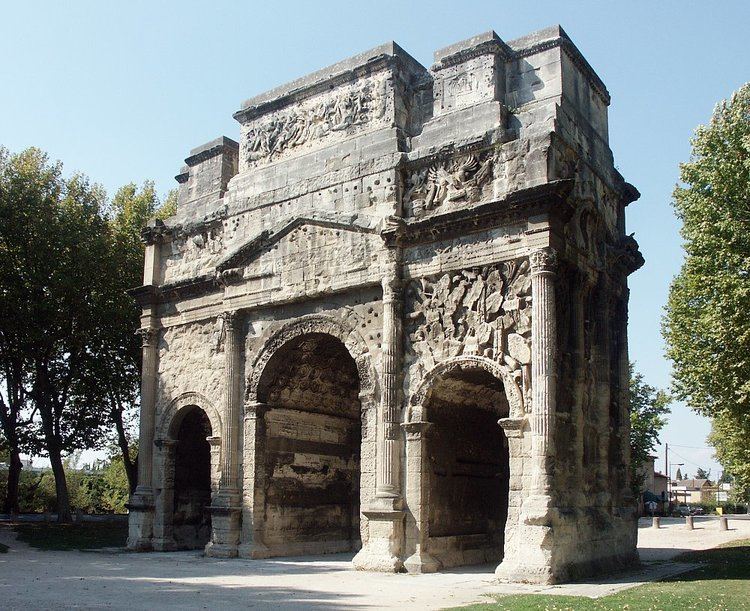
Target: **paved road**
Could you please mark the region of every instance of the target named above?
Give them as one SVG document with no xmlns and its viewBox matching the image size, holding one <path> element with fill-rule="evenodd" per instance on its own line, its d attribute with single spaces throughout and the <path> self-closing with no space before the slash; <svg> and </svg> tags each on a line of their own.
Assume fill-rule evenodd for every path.
<svg viewBox="0 0 750 611">
<path fill-rule="evenodd" d="M 302 559 L 240 560 L 220 560 L 203 558 L 193 552 L 135 554 L 115 551 L 99 552 L 41 552 L 16 541 L 14 532 L 0 525 L 0 541 L 11 546 L 9 553 L 0 555 L 0 606 L 4 609 L 58 609 L 75 607 L 86 609 L 206 609 L 229 608 L 280 609 L 433 609 L 467 604 L 482 600 L 488 593 L 538 592 L 575 595 L 600 596 L 690 568 L 683 565 L 661 562 L 687 549 L 703 549 L 737 538 L 750 538 L 750 520 L 730 520 L 731 531 L 719 531 L 716 518 L 699 518 L 694 531 L 685 531 L 683 519 L 665 520 L 665 527 L 657 530 L 650 527 L 650 520 L 643 520 L 639 533 L 639 548 L 645 563 L 644 568 L 603 581 L 547 587 L 503 585 L 494 583 L 492 567 L 486 566 L 421 576 L 362 573 L 351 570 L 350 555 L 336 555 Z"/>
</svg>

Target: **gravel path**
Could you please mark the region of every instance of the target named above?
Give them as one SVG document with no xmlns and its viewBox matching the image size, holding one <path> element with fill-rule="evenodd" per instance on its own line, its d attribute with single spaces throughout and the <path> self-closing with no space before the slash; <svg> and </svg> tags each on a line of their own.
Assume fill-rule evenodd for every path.
<svg viewBox="0 0 750 611">
<path fill-rule="evenodd" d="M 0 606 L 4 609 L 126 609 L 130 610 L 175 608 L 188 609 L 244 608 L 261 609 L 387 609 L 432 609 L 478 602 L 489 593 L 524 593 L 537 592 L 597 597 L 688 569 L 691 565 L 663 562 L 685 550 L 709 548 L 730 540 L 750 537 L 750 520 L 730 520 L 730 530 L 721 532 L 715 518 L 696 519 L 696 531 L 685 531 L 683 520 L 663 520 L 664 527 L 655 531 L 644 520 L 639 531 L 639 547 L 645 566 L 640 570 L 603 581 L 546 587 L 497 584 L 493 581 L 492 567 L 477 567 L 421 576 L 362 573 L 351 570 L 348 555 L 262 560 L 220 560 L 204 558 L 193 552 L 135 554 L 115 551 L 81 552 L 43 552 L 16 541 L 14 533 L 7 527 L 0 527 L 0 541 L 11 547 L 7 554 L 0 554 Z"/>
</svg>

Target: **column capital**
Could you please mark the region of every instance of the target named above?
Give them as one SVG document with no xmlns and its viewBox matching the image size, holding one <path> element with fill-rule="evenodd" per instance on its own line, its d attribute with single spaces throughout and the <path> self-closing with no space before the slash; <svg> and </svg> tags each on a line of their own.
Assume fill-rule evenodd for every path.
<svg viewBox="0 0 750 611">
<path fill-rule="evenodd" d="M 529 256 L 529 260 L 532 274 L 549 273 L 556 273 L 558 261 L 556 250 L 550 247 L 546 247 L 531 252 Z"/>
<path fill-rule="evenodd" d="M 219 316 L 223 322 L 227 331 L 236 331 L 240 329 L 241 321 L 241 314 L 239 310 L 230 310 L 224 312 Z"/>
<path fill-rule="evenodd" d="M 427 421 L 413 421 L 404 423 L 401 425 L 406 435 L 406 439 L 410 441 L 415 440 L 420 440 L 427 436 L 432 425 L 432 423 Z"/>
<path fill-rule="evenodd" d="M 158 338 L 159 329 L 155 327 L 147 326 L 149 327 L 142 327 L 135 331 L 136 335 L 138 335 L 141 339 L 143 349 L 149 347 L 154 346 Z"/>
<path fill-rule="evenodd" d="M 269 408 L 269 405 L 265 403 L 257 401 L 247 401 L 244 406 L 244 420 L 256 419 L 257 417 L 262 417 Z"/>
<path fill-rule="evenodd" d="M 164 438 L 154 439 L 154 444 L 159 450 L 164 451 L 169 451 L 174 449 L 177 445 L 177 441 L 172 439 Z"/>
</svg>

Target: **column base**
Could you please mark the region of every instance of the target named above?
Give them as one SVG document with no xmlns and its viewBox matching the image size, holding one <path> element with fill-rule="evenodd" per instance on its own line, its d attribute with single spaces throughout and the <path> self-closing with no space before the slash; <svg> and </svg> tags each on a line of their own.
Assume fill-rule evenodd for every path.
<svg viewBox="0 0 750 611">
<path fill-rule="evenodd" d="M 265 544 L 252 542 L 247 544 L 240 545 L 238 548 L 238 556 L 242 558 L 259 559 L 265 559 L 271 557 L 270 549 L 264 545 Z"/>
<path fill-rule="evenodd" d="M 205 546 L 205 554 L 210 557 L 225 558 L 237 557 L 240 538 L 240 522 L 241 508 L 239 504 L 239 495 L 233 491 L 227 491 L 222 494 L 221 490 L 209 510 L 211 512 L 212 528 L 211 541 Z"/>
<path fill-rule="evenodd" d="M 127 542 L 127 549 L 140 552 L 153 550 L 152 541 L 154 517 L 154 503 L 153 494 L 150 488 L 137 488 L 131 497 L 129 502 L 126 506 L 129 511 L 129 517 L 128 522 L 129 530 Z"/>
<path fill-rule="evenodd" d="M 152 543 L 153 551 L 164 552 L 176 551 L 177 547 L 176 543 L 173 539 L 163 538 L 153 538 Z"/>
<path fill-rule="evenodd" d="M 435 558 L 426 552 L 418 551 L 404 561 L 404 568 L 408 573 L 413 574 L 435 573 L 439 571 L 442 567 L 441 563 Z"/>
<path fill-rule="evenodd" d="M 368 508 L 362 511 L 363 515 L 368 518 L 368 539 L 352 561 L 354 567 L 358 570 L 395 573 L 403 570 L 404 564 L 400 557 L 404 533 L 405 512 L 401 508 L 400 498 L 394 497 L 376 497 Z"/>
</svg>

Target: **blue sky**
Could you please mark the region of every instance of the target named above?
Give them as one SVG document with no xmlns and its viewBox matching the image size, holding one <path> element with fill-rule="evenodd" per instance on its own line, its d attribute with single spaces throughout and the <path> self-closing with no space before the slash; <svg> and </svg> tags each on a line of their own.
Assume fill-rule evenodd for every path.
<svg viewBox="0 0 750 611">
<path fill-rule="evenodd" d="M 189 149 L 223 134 L 237 139 L 239 129 L 231 116 L 244 99 L 391 39 L 396 41 L 424 65 L 430 65 L 434 50 L 492 28 L 506 41 L 559 22 L 605 82 L 611 94 L 610 141 L 619 171 L 642 192 L 642 198 L 629 207 L 628 232 L 634 232 L 648 263 L 631 277 L 630 355 L 651 385 L 668 387 L 670 367 L 663 355 L 660 321 L 671 278 L 678 271 L 682 256 L 677 222 L 670 207 L 670 194 L 678 178 L 678 164 L 689 156 L 693 128 L 709 119 L 713 106 L 750 78 L 750 55 L 747 44 L 750 2 L 520 2 L 492 1 L 267 2 L 164 2 L 38 1 L 3 3 L 0 35 L 0 143 L 13 151 L 36 145 L 63 161 L 68 171 L 81 170 L 112 193 L 124 183 L 153 179 L 162 193 L 175 186 L 173 179 Z M 698 465 L 718 471 L 705 442 L 709 423 L 677 404 L 663 435 L 677 453 L 670 462 L 684 462 L 683 472 L 693 473 Z"/>
</svg>

